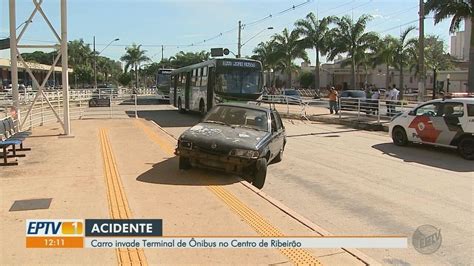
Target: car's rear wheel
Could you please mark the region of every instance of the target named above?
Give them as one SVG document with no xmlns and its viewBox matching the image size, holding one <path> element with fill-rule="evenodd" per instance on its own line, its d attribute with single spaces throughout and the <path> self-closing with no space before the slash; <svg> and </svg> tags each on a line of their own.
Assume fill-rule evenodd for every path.
<svg viewBox="0 0 474 266">
<path fill-rule="evenodd" d="M 465 137 L 459 142 L 458 147 L 458 151 L 463 158 L 469 160 L 474 160 L 474 138 L 470 137 Z"/>
<path fill-rule="evenodd" d="M 406 133 L 404 129 L 398 126 L 394 128 L 392 132 L 392 139 L 394 144 L 398 146 L 406 146 L 408 143 L 408 139 Z"/>
<path fill-rule="evenodd" d="M 261 189 L 263 188 L 265 182 L 267 170 L 267 159 L 265 158 L 261 158 L 257 160 L 254 174 L 252 183 L 256 188 Z"/>
<path fill-rule="evenodd" d="M 179 169 L 183 170 L 187 170 L 191 168 L 192 166 L 189 158 L 187 157 L 179 156 Z"/>
</svg>

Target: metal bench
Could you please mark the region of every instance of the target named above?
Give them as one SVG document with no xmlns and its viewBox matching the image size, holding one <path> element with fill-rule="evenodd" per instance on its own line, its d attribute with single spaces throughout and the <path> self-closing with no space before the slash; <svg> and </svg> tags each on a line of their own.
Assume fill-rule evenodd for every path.
<svg viewBox="0 0 474 266">
<path fill-rule="evenodd" d="M 19 163 L 17 161 L 13 162 L 8 162 L 8 158 L 26 157 L 24 154 L 16 154 L 19 150 L 23 151 L 32 150 L 29 148 L 23 148 L 23 141 L 32 133 L 26 132 L 18 131 L 14 121 L 11 117 L 7 117 L 7 118 L 0 120 L 0 149 L 2 149 L 3 164 L 1 162 L 0 165 L 16 165 Z M 20 149 L 15 148 L 19 144 Z M 9 146 L 12 148 L 8 150 Z M 12 154 L 10 155 L 10 151 Z"/>
</svg>

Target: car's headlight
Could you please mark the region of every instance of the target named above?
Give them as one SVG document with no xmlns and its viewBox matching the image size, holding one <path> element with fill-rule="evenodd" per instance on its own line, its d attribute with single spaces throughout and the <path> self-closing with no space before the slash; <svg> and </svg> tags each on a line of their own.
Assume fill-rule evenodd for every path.
<svg viewBox="0 0 474 266">
<path fill-rule="evenodd" d="M 192 149 L 192 142 L 184 140 L 180 140 L 179 145 L 180 148 L 187 149 Z"/>
<path fill-rule="evenodd" d="M 259 154 L 259 152 L 254 150 L 236 149 L 233 149 L 229 154 L 229 155 L 233 156 L 249 158 L 258 158 Z"/>
</svg>

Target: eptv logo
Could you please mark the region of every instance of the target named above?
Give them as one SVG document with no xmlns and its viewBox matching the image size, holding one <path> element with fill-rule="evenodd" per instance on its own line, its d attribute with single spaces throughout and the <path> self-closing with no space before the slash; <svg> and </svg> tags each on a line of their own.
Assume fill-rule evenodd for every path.
<svg viewBox="0 0 474 266">
<path fill-rule="evenodd" d="M 53 220 L 26 220 L 26 236 L 84 236 L 84 221 L 82 220 L 69 219 L 65 220 L 59 219 Z"/>
</svg>

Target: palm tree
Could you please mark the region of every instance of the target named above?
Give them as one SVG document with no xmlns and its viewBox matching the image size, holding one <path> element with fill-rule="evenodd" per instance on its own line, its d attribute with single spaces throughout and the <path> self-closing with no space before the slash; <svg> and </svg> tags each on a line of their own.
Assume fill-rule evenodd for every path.
<svg viewBox="0 0 474 266">
<path fill-rule="evenodd" d="M 138 67 L 141 63 L 151 60 L 145 55 L 146 51 L 147 50 L 142 50 L 140 49 L 141 45 L 132 44 L 132 46 L 126 48 L 126 53 L 120 59 L 126 63 L 125 67 L 125 71 L 127 71 L 130 66 L 134 69 L 136 81 L 136 88 L 138 88 Z"/>
<path fill-rule="evenodd" d="M 407 39 L 410 32 L 416 29 L 414 26 L 410 26 L 401 33 L 399 39 L 397 39 L 396 44 L 395 60 L 395 64 L 400 73 L 399 78 L 400 99 L 403 99 L 404 90 L 403 85 L 403 79 L 404 77 L 403 72 L 404 66 L 406 66 L 409 59 L 410 53 L 409 54 L 410 49 L 416 42 L 416 38 Z"/>
<path fill-rule="evenodd" d="M 379 42 L 375 51 L 374 59 L 372 68 L 378 65 L 382 64 L 386 67 L 385 71 L 386 79 L 385 84 L 385 88 L 388 89 L 390 81 L 390 67 L 394 65 L 396 49 L 396 44 L 397 40 L 392 36 L 388 35 L 383 38 Z"/>
<path fill-rule="evenodd" d="M 260 42 L 257 46 L 253 51 L 254 55 L 250 58 L 257 60 L 259 60 L 262 64 L 263 69 L 269 71 L 277 66 L 276 65 L 276 55 L 274 47 L 275 47 L 273 43 L 270 41 L 266 42 Z M 271 75 L 270 78 L 270 86 L 273 86 L 273 81 Z"/>
<path fill-rule="evenodd" d="M 299 33 L 304 37 L 303 41 L 306 48 L 314 48 L 315 50 L 316 63 L 315 70 L 315 89 L 319 89 L 320 85 L 320 55 L 323 56 L 327 53 L 330 42 L 329 25 L 334 21 L 334 17 L 326 17 L 319 20 L 316 17 L 313 12 L 310 12 L 305 19 L 298 20 L 295 24 Z"/>
<path fill-rule="evenodd" d="M 368 15 L 363 15 L 355 22 L 351 17 L 347 16 L 340 18 L 335 18 L 335 22 L 337 27 L 332 29 L 330 34 L 333 41 L 332 47 L 328 54 L 328 59 L 333 60 L 338 54 L 347 53 L 348 58 L 351 62 L 351 87 L 356 88 L 356 76 L 355 71 L 360 59 L 364 57 L 360 54 L 363 54 L 370 50 L 375 50 L 378 39 L 377 33 L 371 32 L 365 32 L 366 26 L 371 17 Z"/>
<path fill-rule="evenodd" d="M 309 62 L 307 54 L 303 45 L 304 44 L 299 38 L 299 32 L 296 30 L 292 30 L 290 33 L 286 27 L 281 34 L 275 34 L 272 39 L 272 41 L 275 47 L 275 55 L 277 59 L 277 68 L 280 68 L 282 71 L 287 72 L 287 85 L 290 89 L 292 79 L 291 75 L 293 70 L 295 70 L 297 67 L 293 62 L 294 59 L 299 58 Z"/>
<path fill-rule="evenodd" d="M 435 14 L 434 19 L 435 17 L 434 23 L 436 24 L 452 16 L 450 31 L 452 33 L 459 29 L 460 24 L 462 20 L 466 20 L 466 23 L 471 23 L 472 26 L 474 26 L 474 0 L 428 0 L 425 4 L 425 9 L 427 14 L 434 12 Z M 474 33 L 471 33 L 470 42 L 469 64 L 468 85 L 468 91 L 474 92 Z"/>
</svg>

